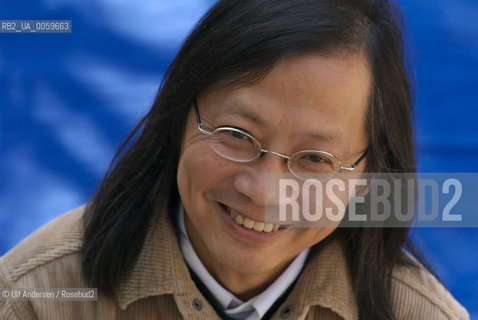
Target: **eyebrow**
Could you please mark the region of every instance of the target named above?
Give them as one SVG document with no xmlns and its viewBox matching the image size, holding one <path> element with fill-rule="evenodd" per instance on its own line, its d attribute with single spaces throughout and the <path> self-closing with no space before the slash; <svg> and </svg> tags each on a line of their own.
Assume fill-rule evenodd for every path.
<svg viewBox="0 0 478 320">
<path fill-rule="evenodd" d="M 265 118 L 258 112 L 252 108 L 248 106 L 248 104 L 238 100 L 234 98 L 233 100 L 225 102 L 221 104 L 221 109 L 225 110 L 231 113 L 250 120 L 256 124 L 265 127 L 269 127 L 269 125 Z M 294 136 L 304 136 L 310 138 L 314 140 L 327 141 L 346 141 L 343 136 L 343 135 L 336 131 L 329 131 L 320 130 L 319 132 L 315 131 L 309 131 L 301 132 L 298 130 L 294 130 Z"/>
<path fill-rule="evenodd" d="M 312 132 L 307 132 L 303 135 L 310 138 L 315 139 L 323 141 L 345 141 L 345 140 L 342 135 L 337 132 L 328 132 L 324 131 L 320 132 L 314 132 L 310 131 Z"/>
</svg>

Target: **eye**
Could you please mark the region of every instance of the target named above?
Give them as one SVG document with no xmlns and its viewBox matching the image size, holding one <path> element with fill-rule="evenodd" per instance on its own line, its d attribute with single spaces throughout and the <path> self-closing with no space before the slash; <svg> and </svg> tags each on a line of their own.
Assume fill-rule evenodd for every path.
<svg viewBox="0 0 478 320">
<path fill-rule="evenodd" d="M 304 157 L 306 157 L 306 161 L 307 160 L 314 163 L 319 163 L 321 162 L 328 161 L 327 159 L 319 155 L 313 154 L 308 154 Z"/>
<path fill-rule="evenodd" d="M 232 127 L 232 126 L 228 128 L 234 128 L 232 129 L 224 129 L 226 130 L 222 131 L 230 137 L 239 140 L 243 140 L 250 143 L 254 144 L 253 138 L 251 138 L 251 135 L 245 130 L 241 128 L 237 127 Z"/>
<path fill-rule="evenodd" d="M 240 128 L 232 127 L 222 127 L 217 129 L 215 135 L 217 141 L 221 141 L 221 143 L 225 144 L 232 148 L 242 148 L 246 147 L 249 148 L 249 145 L 256 145 L 254 139 Z"/>
<path fill-rule="evenodd" d="M 229 132 L 232 137 L 239 139 L 251 140 L 250 137 L 245 134 L 245 133 L 233 130 L 230 130 Z M 241 129 L 237 128 L 239 129 L 237 130 L 243 130 Z"/>
<path fill-rule="evenodd" d="M 335 168 L 333 161 L 327 155 L 316 152 L 302 152 L 295 155 L 291 161 L 291 165 L 293 170 L 297 172 L 328 172 Z"/>
</svg>

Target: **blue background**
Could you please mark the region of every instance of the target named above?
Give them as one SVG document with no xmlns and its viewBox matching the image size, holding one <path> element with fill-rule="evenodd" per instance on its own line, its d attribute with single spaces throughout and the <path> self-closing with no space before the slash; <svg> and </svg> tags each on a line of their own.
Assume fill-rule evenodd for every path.
<svg viewBox="0 0 478 320">
<path fill-rule="evenodd" d="M 134 125 L 148 111 L 164 72 L 188 32 L 214 1 L 210 0 L 142 0 L 138 1 L 112 0 L 85 1 L 63 0 L 21 1 L 0 1 L 0 19 L 72 19 L 72 34 L 0 34 L 0 254 L 4 253 L 37 228 L 58 215 L 87 201 L 101 180 L 117 147 Z M 419 169 L 428 172 L 478 172 L 478 2 L 471 0 L 401 0 L 401 5 L 409 33 L 408 41 L 417 77 L 416 134 Z M 468 309 L 473 319 L 478 319 L 478 230 L 470 228 L 456 229 L 413 229 L 414 236 L 455 297 Z"/>
</svg>

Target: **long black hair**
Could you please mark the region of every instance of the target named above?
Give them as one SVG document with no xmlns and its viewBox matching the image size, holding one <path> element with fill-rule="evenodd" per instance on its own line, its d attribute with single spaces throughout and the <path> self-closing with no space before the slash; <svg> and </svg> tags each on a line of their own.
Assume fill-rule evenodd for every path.
<svg viewBox="0 0 478 320">
<path fill-rule="evenodd" d="M 369 140 L 367 167 L 370 172 L 412 172 L 416 171 L 412 129 L 413 88 L 402 38 L 403 24 L 399 10 L 387 0 L 224 0 L 216 3 L 199 22 L 186 40 L 165 74 L 153 106 L 120 148 L 100 188 L 88 204 L 84 217 L 85 229 L 83 252 L 83 271 L 86 281 L 106 295 L 113 295 L 115 286 L 136 262 L 153 214 L 175 214 L 179 201 L 176 177 L 181 142 L 193 98 L 206 88 L 222 80 L 235 85 L 246 85 L 262 79 L 277 62 L 286 57 L 308 53 L 330 54 L 363 50 L 367 53 L 373 77 L 373 86 L 366 124 Z M 408 228 L 339 228 L 333 234 L 343 242 L 354 285 L 360 319 L 394 319 L 390 298 L 390 282 L 392 269 L 398 263 L 404 263 L 402 247 L 407 246 L 413 247 L 408 235 Z"/>
</svg>

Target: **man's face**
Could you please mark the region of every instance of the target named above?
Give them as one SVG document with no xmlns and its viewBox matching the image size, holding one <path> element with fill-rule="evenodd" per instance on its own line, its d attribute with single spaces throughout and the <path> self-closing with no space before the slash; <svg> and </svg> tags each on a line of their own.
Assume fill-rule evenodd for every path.
<svg viewBox="0 0 478 320">
<path fill-rule="evenodd" d="M 204 129 L 211 131 L 220 126 L 240 128 L 255 137 L 265 149 L 288 155 L 300 150 L 310 149 L 327 151 L 340 159 L 344 165 L 353 164 L 368 146 L 368 140 L 364 126 L 371 86 L 371 74 L 364 55 L 358 54 L 345 57 L 310 55 L 290 57 L 279 62 L 263 80 L 250 86 L 225 88 L 218 86 L 212 87 L 199 95 L 197 100 Z M 201 260 L 212 275 L 227 287 L 228 279 L 253 277 L 269 281 L 282 271 L 301 251 L 321 241 L 334 230 L 336 226 L 324 228 L 286 228 L 267 233 L 249 229 L 236 223 L 229 213 L 238 214 L 253 221 L 264 222 L 266 173 L 284 173 L 289 172 L 286 164 L 281 157 L 269 154 L 248 163 L 237 163 L 223 158 L 212 149 L 207 136 L 198 131 L 194 111 L 190 111 L 186 127 L 177 174 L 179 191 L 185 210 L 185 225 L 193 246 Z M 363 161 L 356 170 L 363 171 Z"/>
</svg>

